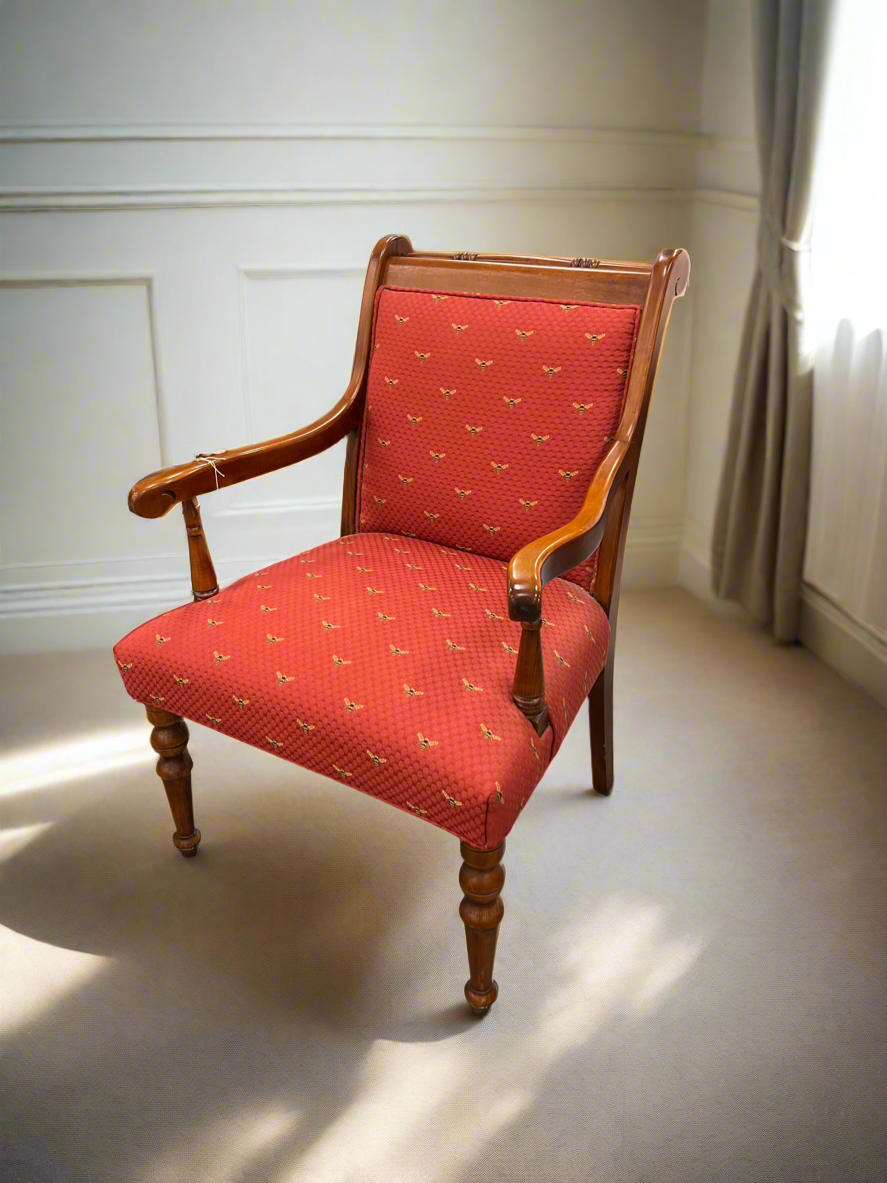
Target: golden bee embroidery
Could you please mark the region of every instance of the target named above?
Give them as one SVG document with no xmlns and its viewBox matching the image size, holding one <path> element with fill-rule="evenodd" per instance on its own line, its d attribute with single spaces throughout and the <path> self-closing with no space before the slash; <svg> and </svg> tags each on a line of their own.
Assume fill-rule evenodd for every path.
<svg viewBox="0 0 887 1183">
<path fill-rule="evenodd" d="M 564 312 L 568 313 L 576 309 L 579 305 L 574 305 L 562 304 L 560 306 Z"/>
<path fill-rule="evenodd" d="M 447 299 L 448 297 L 447 295 L 437 294 L 432 294 L 432 300 L 437 303 Z"/>
<path fill-rule="evenodd" d="M 502 646 L 506 653 L 513 655 L 517 653 L 517 650 L 516 650 L 506 642 L 502 641 Z"/>
<path fill-rule="evenodd" d="M 312 559 L 300 559 L 300 564 L 304 565 L 305 564 L 313 563 L 316 560 Z"/>
<path fill-rule="evenodd" d="M 573 402 L 573 406 L 576 411 L 581 415 L 592 408 L 593 403 L 587 403 L 589 404 Z"/>
<path fill-rule="evenodd" d="M 166 699 L 161 695 L 150 694 L 149 696 L 151 700 L 158 704 L 162 703 Z"/>
<path fill-rule="evenodd" d="M 357 704 L 356 701 L 351 700 L 346 696 L 344 699 L 346 713 L 352 714 L 356 711 L 364 709 L 364 704 Z"/>
<path fill-rule="evenodd" d="M 354 568 L 359 573 L 372 573 L 373 569 L 361 567 L 359 565 Z"/>
<path fill-rule="evenodd" d="M 221 664 L 223 661 L 230 660 L 231 655 L 225 655 L 214 650 L 214 660 L 216 664 Z"/>
<path fill-rule="evenodd" d="M 394 553 L 401 554 L 407 554 L 411 551 L 396 547 L 394 547 Z"/>
<path fill-rule="evenodd" d="M 436 588 L 429 585 L 426 585 L 422 583 L 419 583 L 418 586 L 421 591 L 437 590 Z"/>
<path fill-rule="evenodd" d="M 412 564 L 408 562 L 404 564 L 407 569 L 412 571 L 424 569 L 421 566 Z"/>
<path fill-rule="evenodd" d="M 495 462 L 491 462 L 491 466 L 492 466 L 497 475 L 502 475 L 500 474 L 511 465 L 508 464 L 499 463 Z"/>
<path fill-rule="evenodd" d="M 439 388 L 445 399 L 448 400 L 458 392 L 455 388 Z"/>
<path fill-rule="evenodd" d="M 367 755 L 376 767 L 378 767 L 387 762 L 387 759 L 373 753 L 367 749 Z"/>
<path fill-rule="evenodd" d="M 179 687 L 183 687 L 189 684 L 190 680 L 178 674 L 173 674 L 174 680 Z"/>
<path fill-rule="evenodd" d="M 385 376 L 385 381 L 389 388 L 394 386 L 394 385 L 398 384 L 399 380 L 390 378 Z"/>
<path fill-rule="evenodd" d="M 342 626 L 334 624 L 325 620 L 322 620 L 322 626 L 325 631 L 328 631 L 341 628 Z"/>
<path fill-rule="evenodd" d="M 155 634 L 156 644 L 159 645 L 165 644 L 171 640 L 171 637 L 164 637 L 159 634 Z"/>
<path fill-rule="evenodd" d="M 617 368 L 616 372 L 618 376 L 624 378 L 626 374 L 626 369 Z"/>
<path fill-rule="evenodd" d="M 467 692 L 483 692 L 483 688 L 477 686 L 472 682 L 466 678 L 462 678 L 462 682 L 464 687 Z"/>
<path fill-rule="evenodd" d="M 496 791 L 494 795 L 495 801 L 500 804 L 504 804 L 505 798 L 499 782 L 495 782 L 496 787 Z"/>
<path fill-rule="evenodd" d="M 432 609 L 433 615 L 437 618 L 450 618 L 452 614 L 449 614 L 437 609 Z"/>
<path fill-rule="evenodd" d="M 556 367 L 543 365 L 542 367 L 545 374 L 550 378 L 551 378 L 557 373 L 561 370 L 561 366 Z"/>
<path fill-rule="evenodd" d="M 462 325 L 452 323 L 452 327 L 454 331 L 457 335 L 463 332 L 468 328 L 468 324 Z"/>
<path fill-rule="evenodd" d="M 604 437 L 604 442 L 609 443 L 613 441 L 614 437 L 612 435 L 608 435 Z"/>
<path fill-rule="evenodd" d="M 500 309 L 505 306 L 509 305 L 512 301 L 504 300 L 493 300 L 496 307 Z"/>
<path fill-rule="evenodd" d="M 324 596 L 316 593 L 312 596 L 315 602 L 320 602 L 329 601 L 331 597 L 329 596 Z"/>
<path fill-rule="evenodd" d="M 429 511 L 423 511 L 425 516 L 433 523 L 441 517 L 440 513 L 433 513 Z"/>
<path fill-rule="evenodd" d="M 555 627 L 553 623 L 545 618 L 541 616 L 541 627 Z"/>
<path fill-rule="evenodd" d="M 272 612 L 278 609 L 275 607 L 271 607 L 264 605 L 260 605 L 260 613 L 267 613 Z"/>
<path fill-rule="evenodd" d="M 476 357 L 476 364 L 478 365 L 482 372 L 485 371 L 493 365 L 493 360 L 482 360 Z"/>
<path fill-rule="evenodd" d="M 202 602 L 209 604 L 214 604 L 220 602 L 220 597 L 216 597 L 214 598 L 208 599 Z"/>
<path fill-rule="evenodd" d="M 297 717 L 297 724 L 303 732 L 303 733 L 308 734 L 312 730 L 316 729 L 316 725 L 311 725 Z"/>
<path fill-rule="evenodd" d="M 492 536 L 497 532 L 501 531 L 501 527 L 497 527 L 484 524 L 483 528 L 486 532 Z"/>
<path fill-rule="evenodd" d="M 407 802 L 406 801 L 406 805 L 417 815 L 422 816 L 427 816 L 427 811 L 411 803 Z"/>
<path fill-rule="evenodd" d="M 340 775 L 343 779 L 352 777 L 352 773 L 337 765 L 333 763 L 332 766 L 339 777 Z"/>
<path fill-rule="evenodd" d="M 480 726 L 483 734 L 483 738 L 491 742 L 502 742 L 501 737 L 494 734 L 493 731 L 481 722 Z"/>
<path fill-rule="evenodd" d="M 460 497 L 461 500 L 464 500 L 466 496 L 471 494 L 472 490 L 465 489 L 457 487 L 455 489 L 456 494 Z"/>
<path fill-rule="evenodd" d="M 531 438 L 533 442 L 536 446 L 540 446 L 549 439 L 550 439 L 550 435 L 538 435 L 531 432 Z"/>
<path fill-rule="evenodd" d="M 207 712 L 205 717 L 214 725 L 219 725 L 222 721 L 220 717 L 217 717 Z"/>
<path fill-rule="evenodd" d="M 521 341 L 525 341 L 529 336 L 533 335 L 534 330 L 524 331 L 515 328 L 515 332 L 518 336 Z"/>
<path fill-rule="evenodd" d="M 284 745 L 281 741 L 277 741 L 269 736 L 265 736 L 267 742 L 275 749 L 273 750 L 279 751 Z"/>
<path fill-rule="evenodd" d="M 473 438 L 477 436 L 484 428 L 473 426 L 466 424 L 466 429 Z"/>
<path fill-rule="evenodd" d="M 337 656 L 333 653 L 332 660 L 335 667 L 340 667 L 346 664 L 352 664 L 352 660 L 347 660 Z"/>
<path fill-rule="evenodd" d="M 415 354 L 419 361 L 421 363 L 428 359 L 432 354 L 429 352 L 423 352 L 416 350 Z"/>
<path fill-rule="evenodd" d="M 538 504 L 538 500 L 531 501 L 519 498 L 519 502 L 522 507 L 527 511 L 529 511 Z"/>
<path fill-rule="evenodd" d="M 424 692 L 412 687 L 410 687 L 408 683 L 403 684 L 405 696 L 408 698 L 413 698 L 419 696 L 423 696 Z"/>
<path fill-rule="evenodd" d="M 450 651 L 464 651 L 464 647 L 460 646 L 451 640 L 446 638 L 446 645 Z"/>
<path fill-rule="evenodd" d="M 597 334 L 591 333 L 585 333 L 585 336 L 592 344 L 597 342 L 604 338 L 606 334 L 604 333 Z"/>
<path fill-rule="evenodd" d="M 431 451 L 430 454 L 434 462 L 438 463 L 444 458 L 446 454 L 438 452 Z"/>
<path fill-rule="evenodd" d="M 280 671 L 276 671 L 276 677 L 278 685 L 283 686 L 290 681 L 294 680 L 294 676 L 288 676 Z"/>
<path fill-rule="evenodd" d="M 398 474 L 398 479 L 402 484 L 405 488 L 409 483 L 412 483 L 414 478 L 406 477 L 402 475 Z"/>
<path fill-rule="evenodd" d="M 468 585 L 470 590 L 477 592 L 486 592 L 487 589 L 485 589 L 471 582 L 470 581 Z"/>
<path fill-rule="evenodd" d="M 384 505 L 386 500 L 378 496 L 374 496 L 374 501 L 376 505 L 380 507 Z"/>
<path fill-rule="evenodd" d="M 379 620 L 385 622 L 397 619 L 392 616 L 391 616 L 381 612 L 377 613 Z"/>
<path fill-rule="evenodd" d="M 127 663 L 122 662 L 118 660 L 118 665 L 123 672 L 128 672 L 132 669 L 134 664 L 133 662 Z"/>
<path fill-rule="evenodd" d="M 462 806 L 462 802 L 456 800 L 454 797 L 442 790 L 442 794 L 445 799 L 449 805 L 453 808 L 457 808 Z"/>
<path fill-rule="evenodd" d="M 511 397 L 503 396 L 503 401 L 505 401 L 509 408 L 512 409 L 523 400 L 519 398 L 516 398 Z"/>
<path fill-rule="evenodd" d="M 366 589 L 370 595 L 374 595 L 383 594 L 382 589 L 377 589 L 367 586 Z"/>
<path fill-rule="evenodd" d="M 503 616 L 499 615 L 490 609 L 484 609 L 486 615 L 489 619 L 494 620 L 501 620 L 505 619 Z"/>
<path fill-rule="evenodd" d="M 377 437 L 379 445 L 384 448 L 390 447 L 390 440 L 384 440 L 380 437 Z"/>
<path fill-rule="evenodd" d="M 238 708 L 243 710 L 247 704 L 248 706 L 251 701 L 239 696 L 233 695 L 232 694 L 232 698 Z"/>
<path fill-rule="evenodd" d="M 566 594 L 568 599 L 572 602 L 581 604 L 582 602 L 580 599 L 568 591 Z"/>
<path fill-rule="evenodd" d="M 573 477 L 577 476 L 579 470 L 569 471 L 559 469 L 558 471 L 563 480 L 568 483 Z"/>
<path fill-rule="evenodd" d="M 456 570 L 463 571 L 470 571 L 471 569 L 470 567 L 464 566 L 458 563 L 457 562 L 454 566 Z"/>
<path fill-rule="evenodd" d="M 403 317 L 395 314 L 394 318 L 397 323 L 401 325 L 405 324 L 409 319 L 409 317 Z"/>
<path fill-rule="evenodd" d="M 362 557 L 362 552 L 353 552 L 349 550 L 345 553 L 350 557 Z"/>
<path fill-rule="evenodd" d="M 322 575 L 315 573 L 307 572 L 309 573 L 305 573 L 307 579 L 313 579 L 322 578 Z"/>
<path fill-rule="evenodd" d="M 567 668 L 570 668 L 570 664 L 566 660 L 557 650 L 554 650 L 555 657 L 559 664 Z"/>
<path fill-rule="evenodd" d="M 207 627 L 216 627 L 221 625 L 225 622 L 211 618 L 207 618 Z"/>
<path fill-rule="evenodd" d="M 587 626 L 588 625 L 583 625 L 584 631 L 586 636 L 594 643 L 594 637 L 592 633 Z"/>
<path fill-rule="evenodd" d="M 269 644 L 273 644 L 281 642 L 285 640 L 285 638 L 272 634 L 266 634 L 267 639 Z"/>
<path fill-rule="evenodd" d="M 412 425 L 416 425 L 421 422 L 423 417 L 407 414 L 407 419 Z"/>
<path fill-rule="evenodd" d="M 534 758 L 538 761 L 539 757 L 538 752 L 534 740 L 531 736 L 530 739 L 530 745 L 532 754 Z"/>
<path fill-rule="evenodd" d="M 272 586 L 273 585 L 256 585 L 258 590 L 270 590 Z"/>
<path fill-rule="evenodd" d="M 405 655 L 409 653 L 409 651 L 404 650 L 390 643 L 389 648 L 391 653 L 395 656 L 401 655 Z"/>
<path fill-rule="evenodd" d="M 419 731 L 417 734 L 420 749 L 424 750 L 432 746 L 438 746 L 440 741 L 435 741 L 425 736 Z"/>
</svg>

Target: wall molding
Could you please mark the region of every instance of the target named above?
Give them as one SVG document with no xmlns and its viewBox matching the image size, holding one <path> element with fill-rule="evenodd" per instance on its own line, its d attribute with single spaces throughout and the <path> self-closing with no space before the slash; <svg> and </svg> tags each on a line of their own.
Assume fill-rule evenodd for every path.
<svg viewBox="0 0 887 1183">
<path fill-rule="evenodd" d="M 805 584 L 802 593 L 800 637 L 804 645 L 849 681 L 861 688 L 887 708 L 887 641 L 810 584 Z"/>
</svg>

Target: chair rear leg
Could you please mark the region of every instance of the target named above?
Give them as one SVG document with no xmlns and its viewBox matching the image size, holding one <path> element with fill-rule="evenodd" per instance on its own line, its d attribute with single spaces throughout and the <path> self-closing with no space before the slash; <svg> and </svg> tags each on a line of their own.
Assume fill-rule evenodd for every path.
<svg viewBox="0 0 887 1183">
<path fill-rule="evenodd" d="M 607 796 L 611 794 L 614 782 L 613 739 L 613 689 L 614 671 L 613 652 L 612 647 L 607 661 L 594 684 L 588 698 L 593 788 L 598 794 Z"/>
<path fill-rule="evenodd" d="M 187 726 L 183 718 L 165 711 L 146 707 L 147 720 L 152 724 L 151 745 L 158 754 L 157 773 L 162 779 L 176 827 L 173 837 L 173 843 L 184 857 L 195 857 L 201 838 L 200 831 L 195 828 L 192 801 L 191 778 L 192 761 L 187 749 L 189 734 Z"/>
<path fill-rule="evenodd" d="M 465 996 L 474 1014 L 482 1016 L 491 1008 L 498 995 L 498 986 L 493 977 L 493 970 L 499 925 L 504 914 L 504 904 L 500 895 L 505 877 L 505 869 L 501 862 L 505 847 L 504 842 L 492 850 L 474 849 L 462 840 L 459 849 L 464 859 L 458 879 L 464 894 L 459 911 L 465 926 L 470 976 L 465 988 Z"/>
</svg>

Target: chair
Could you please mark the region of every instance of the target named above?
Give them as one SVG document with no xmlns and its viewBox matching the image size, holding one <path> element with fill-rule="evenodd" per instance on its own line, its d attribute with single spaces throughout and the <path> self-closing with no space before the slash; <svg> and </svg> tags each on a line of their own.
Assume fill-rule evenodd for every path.
<svg viewBox="0 0 887 1183">
<path fill-rule="evenodd" d="M 186 858 L 196 855 L 201 836 L 193 821 L 187 718 L 397 806 L 459 837 L 463 862 L 459 875 L 470 975 L 464 992 L 474 1014 L 486 1014 L 498 996 L 492 968 L 503 905 L 505 840 L 586 698 L 589 706 L 593 788 L 606 796 L 613 787 L 613 679 L 616 623 L 625 538 L 647 412 L 672 303 L 686 291 L 691 263 L 684 249 L 665 249 L 652 264 L 561 258 L 416 252 L 406 236 L 388 236 L 372 252 L 365 283 L 351 381 L 328 414 L 295 433 L 152 473 L 130 490 L 130 511 L 152 519 L 183 505 L 195 600 L 136 628 L 114 648 L 127 693 L 145 706 L 175 826 L 174 844 Z M 346 437 L 341 537 L 250 575 L 219 591 L 196 497 L 311 457 Z"/>
</svg>

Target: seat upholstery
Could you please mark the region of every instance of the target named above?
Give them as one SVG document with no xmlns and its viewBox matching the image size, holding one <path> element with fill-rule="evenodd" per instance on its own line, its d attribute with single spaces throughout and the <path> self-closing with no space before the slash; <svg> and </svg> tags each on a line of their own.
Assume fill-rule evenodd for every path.
<svg viewBox="0 0 887 1183">
<path fill-rule="evenodd" d="M 376 297 L 371 364 L 361 447 L 357 514 L 361 529 L 406 534 L 508 561 L 524 545 L 567 523 L 576 513 L 618 427 L 639 323 L 639 307 L 585 303 L 565 305 L 549 300 L 484 296 L 382 287 Z M 591 591 L 596 566 L 594 557 L 565 576 Z"/>
<path fill-rule="evenodd" d="M 452 833 L 476 847 L 491 848 L 502 842 L 542 775 L 606 661 L 610 626 L 602 609 L 585 590 L 558 578 L 545 587 L 542 639 L 552 726 L 540 738 L 510 698 L 521 627 L 507 618 L 505 563 L 395 534 L 366 533 L 332 541 L 236 581 L 211 600 L 187 604 L 138 627 L 115 646 L 115 653 L 128 693 L 138 701 L 198 722 L 396 805 Z"/>
</svg>

